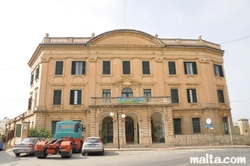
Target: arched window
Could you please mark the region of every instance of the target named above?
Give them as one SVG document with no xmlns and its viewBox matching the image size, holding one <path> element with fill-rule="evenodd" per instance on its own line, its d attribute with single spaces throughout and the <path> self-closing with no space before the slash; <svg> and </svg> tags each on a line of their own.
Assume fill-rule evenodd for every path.
<svg viewBox="0 0 250 166">
<path fill-rule="evenodd" d="M 129 88 L 124 88 L 122 91 L 122 97 L 133 97 L 133 91 Z"/>
</svg>

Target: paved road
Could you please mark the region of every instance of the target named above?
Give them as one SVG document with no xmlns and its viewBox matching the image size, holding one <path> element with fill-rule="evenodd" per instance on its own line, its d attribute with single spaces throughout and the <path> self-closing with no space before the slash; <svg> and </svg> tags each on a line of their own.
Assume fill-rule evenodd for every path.
<svg viewBox="0 0 250 166">
<path fill-rule="evenodd" d="M 177 166 L 200 165 L 209 165 L 212 163 L 206 164 L 190 164 L 190 157 L 200 157 L 200 159 L 204 158 L 208 155 L 219 158 L 232 157 L 245 157 L 246 159 L 245 164 L 230 163 L 228 164 L 215 164 L 218 165 L 228 165 L 226 166 L 234 165 L 250 165 L 250 148 L 210 148 L 208 149 L 158 149 L 139 149 L 131 151 L 127 149 L 121 150 L 119 151 L 114 149 L 112 150 L 106 150 L 105 154 L 104 156 L 94 155 L 85 156 L 81 156 L 81 154 L 73 154 L 72 158 L 68 159 L 63 159 L 58 155 L 50 155 L 45 159 L 38 159 L 33 156 L 25 156 L 15 157 L 14 153 L 10 150 L 0 152 L 0 166 L 7 166 L 44 166 L 82 166 L 84 165 L 91 166 L 101 165 L 106 166 L 147 166 Z"/>
</svg>

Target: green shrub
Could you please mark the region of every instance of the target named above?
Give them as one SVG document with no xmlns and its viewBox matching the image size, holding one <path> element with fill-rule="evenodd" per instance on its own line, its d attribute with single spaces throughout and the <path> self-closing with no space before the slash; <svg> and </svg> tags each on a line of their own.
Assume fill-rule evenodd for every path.
<svg viewBox="0 0 250 166">
<path fill-rule="evenodd" d="M 33 128 L 29 130 L 29 137 L 33 137 L 46 138 L 50 138 L 51 136 L 50 132 L 48 130 L 44 129 L 39 129 L 41 130 L 33 129 Z"/>
</svg>

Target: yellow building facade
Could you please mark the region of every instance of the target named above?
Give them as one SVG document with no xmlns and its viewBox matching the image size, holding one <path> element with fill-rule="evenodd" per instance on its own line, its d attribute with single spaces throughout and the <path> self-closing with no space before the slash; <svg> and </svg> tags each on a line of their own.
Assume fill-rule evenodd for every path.
<svg viewBox="0 0 250 166">
<path fill-rule="evenodd" d="M 223 62 L 223 56 L 224 52 L 219 45 L 200 39 L 175 39 L 161 38 L 137 30 L 127 29 L 119 29 L 88 37 L 51 37 L 47 34 L 38 46 L 28 63 L 31 73 L 29 106 L 25 116 L 25 121 L 29 122 L 29 128 L 47 128 L 53 135 L 56 121 L 77 120 L 82 122 L 86 129 L 84 136 L 101 136 L 104 142 L 114 146 L 125 147 L 134 144 L 146 147 L 158 143 L 169 145 L 176 145 L 181 144 L 181 136 L 188 135 L 197 137 L 206 135 L 211 132 L 215 135 L 225 135 L 229 134 L 232 121 L 228 92 Z M 211 119 L 211 125 L 206 123 L 207 118 Z M 206 143 L 207 139 L 200 144 Z"/>
</svg>

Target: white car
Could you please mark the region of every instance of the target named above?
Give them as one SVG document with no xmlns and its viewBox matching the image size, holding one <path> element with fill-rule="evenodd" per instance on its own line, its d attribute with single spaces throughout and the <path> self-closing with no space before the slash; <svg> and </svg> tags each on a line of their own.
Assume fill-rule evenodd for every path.
<svg viewBox="0 0 250 166">
<path fill-rule="evenodd" d="M 85 156 L 86 152 L 87 154 L 92 153 L 98 153 L 102 155 L 104 154 L 104 145 L 100 137 L 87 137 L 84 142 L 82 148 L 82 156 Z"/>
<path fill-rule="evenodd" d="M 32 138 L 25 138 L 18 143 L 13 146 L 13 151 L 17 157 L 20 156 L 21 153 L 30 154 L 30 155 L 34 155 L 34 148 L 37 142 L 42 141 L 42 139 L 38 138 L 34 138 L 30 137 Z"/>
</svg>

